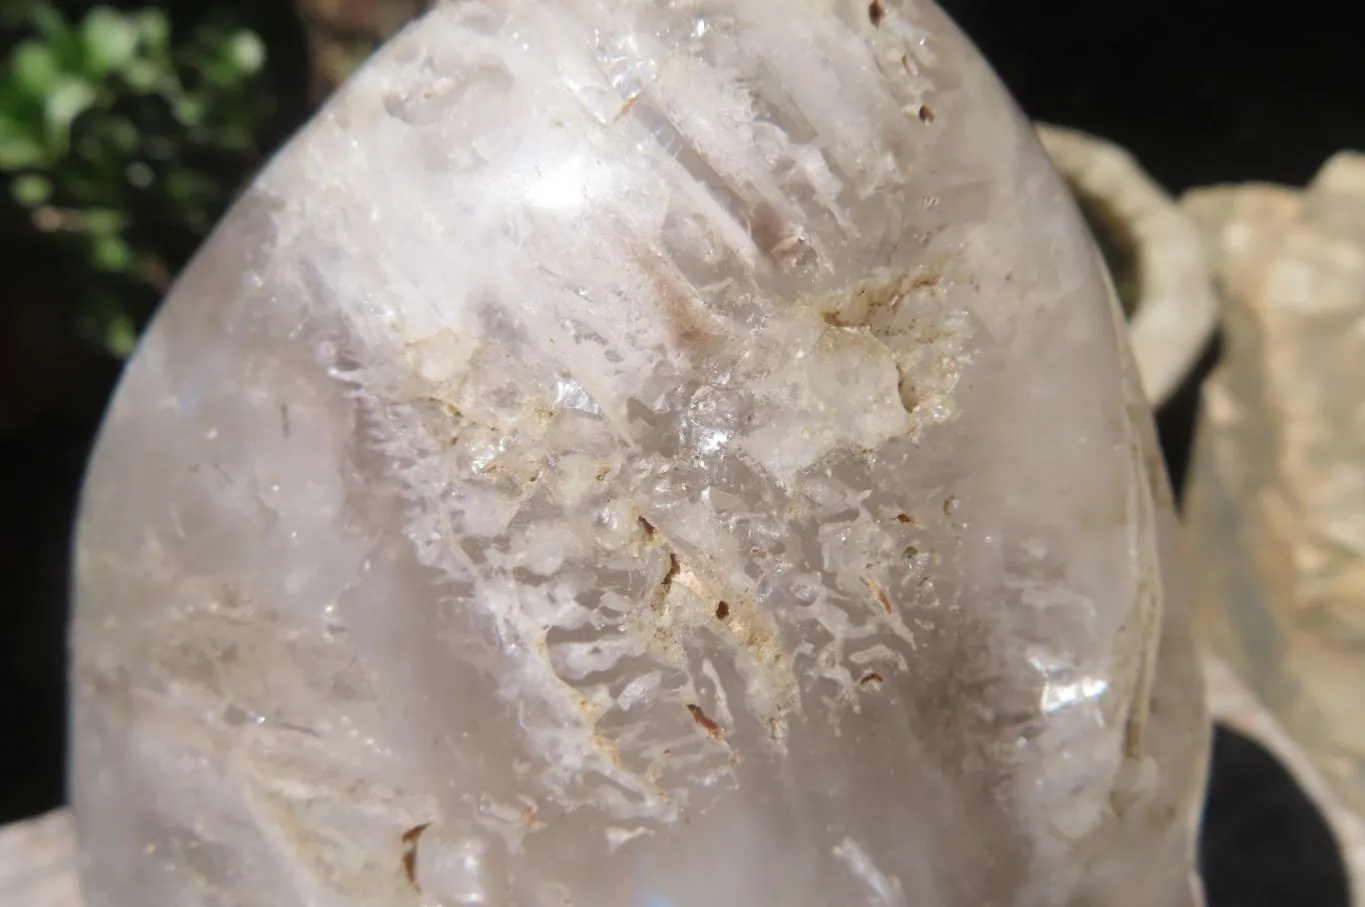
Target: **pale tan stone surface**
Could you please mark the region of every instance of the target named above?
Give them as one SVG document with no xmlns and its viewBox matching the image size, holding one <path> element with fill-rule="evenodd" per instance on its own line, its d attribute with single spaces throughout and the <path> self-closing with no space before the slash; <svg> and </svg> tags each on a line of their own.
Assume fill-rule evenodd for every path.
<svg viewBox="0 0 1365 907">
<path fill-rule="evenodd" d="M 1206 686 L 1213 717 L 1228 727 L 1259 742 L 1279 760 L 1322 813 L 1342 849 L 1356 904 L 1365 904 L 1365 823 L 1359 815 L 1348 808 L 1306 752 L 1284 729 L 1280 722 L 1260 702 L 1229 666 L 1209 651 L 1204 658 Z"/>
<path fill-rule="evenodd" d="M 16 823 L 0 828 L 0 905 L 7 907 L 81 907 L 82 903 L 75 868 L 75 844 L 73 819 L 67 810 L 60 810 L 32 820 Z"/>
<path fill-rule="evenodd" d="M 1305 192 L 1274 186 L 1219 187 L 1191 192 L 1182 203 L 1205 231 L 1217 259 L 1226 343 L 1222 363 L 1203 389 L 1204 404 L 1188 492 L 1188 531 L 1197 570 L 1200 630 L 1300 744 L 1346 808 L 1365 815 L 1365 158 L 1343 153 L 1330 160 Z"/>
</svg>

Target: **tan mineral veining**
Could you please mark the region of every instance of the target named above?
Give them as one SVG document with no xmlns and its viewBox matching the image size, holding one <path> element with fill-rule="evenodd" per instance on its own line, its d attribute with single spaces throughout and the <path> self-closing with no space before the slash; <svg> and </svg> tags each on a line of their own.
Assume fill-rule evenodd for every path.
<svg viewBox="0 0 1365 907">
<path fill-rule="evenodd" d="M 76 799 L 92 836 L 89 869 L 109 904 L 194 903 L 203 881 L 247 902 L 359 904 L 370 893 L 348 873 L 385 853 L 387 877 L 460 852 L 438 842 L 471 836 L 492 856 L 487 881 L 395 895 L 395 902 L 539 902 L 548 891 L 592 905 L 652 896 L 667 902 L 979 906 L 1016 892 L 1020 905 L 1079 903 L 1180 905 L 1188 865 L 1160 866 L 1182 842 L 1183 777 L 1200 756 L 1192 707 L 1174 702 L 1142 742 L 1164 741 L 1170 819 L 1117 823 L 1107 809 L 1122 737 L 1091 696 L 1054 715 L 1042 703 L 1052 666 L 1104 681 L 1141 555 L 1125 542 L 1158 533 L 1140 509 L 1104 533 L 1077 524 L 1090 499 L 1146 493 L 1121 452 L 1135 429 L 1111 355 L 1118 338 L 1092 247 L 1032 135 L 987 67 L 932 3 L 837 4 L 720 0 L 683 4 L 469 0 L 441 5 L 374 59 L 262 176 L 183 279 L 129 371 L 94 461 L 78 545 L 87 554 L 77 593 Z M 249 573 L 266 599 L 369 677 L 373 693 L 351 702 L 319 683 L 293 697 L 328 738 L 277 729 L 280 751 L 316 768 L 299 803 L 335 802 L 337 812 L 292 811 L 300 836 L 227 808 L 258 791 L 220 766 L 216 737 L 170 734 L 167 723 L 234 734 L 234 766 L 277 778 L 261 742 L 202 709 L 206 680 L 186 669 L 161 677 L 158 646 L 182 633 L 208 633 L 166 589 L 147 589 L 129 527 L 167 544 L 173 573 Z M 129 878 L 123 814 L 143 818 L 138 838 L 174 848 L 224 841 L 240 862 Z M 1136 845 L 1095 851 L 1122 880 L 1095 873 L 1053 829 L 1112 826 Z M 132 734 L 158 745 L 111 768 L 99 754 Z M 231 488 L 177 476 L 208 463 L 244 478 Z M 267 688 L 295 666 L 246 649 Z M 111 712 L 116 692 L 161 696 L 135 711 Z M 180 781 L 189 797 L 145 801 L 164 778 Z M 334 840 L 328 856 L 351 861 L 330 876 L 313 845 Z M 409 855 L 403 835 L 426 820 L 436 823 Z M 431 93 L 433 78 L 489 89 Z M 282 489 L 273 509 L 257 507 L 258 487 Z M 105 632 L 111 615 L 148 630 Z M 257 638 L 277 627 L 252 617 Z"/>
<path fill-rule="evenodd" d="M 761 682 L 777 705 L 769 714 L 756 716 L 769 728 L 773 740 L 780 743 L 785 734 L 788 715 L 800 708 L 799 690 L 791 656 L 783 649 L 773 618 L 746 595 L 725 595 L 714 591 L 716 584 L 702 578 L 699 569 L 684 560 L 645 518 L 640 520 L 643 543 L 663 555 L 667 568 L 647 607 L 641 608 L 627 621 L 627 628 L 656 658 L 687 671 L 685 643 L 695 635 L 704 632 L 723 642 L 741 667 L 749 666 L 748 677 Z M 709 726 L 711 719 L 698 717 L 697 723 L 720 743 L 724 737 Z"/>
<path fill-rule="evenodd" d="M 946 258 L 937 263 L 914 268 L 881 268 L 846 289 L 819 294 L 803 300 L 833 327 L 868 334 L 884 345 L 897 365 L 901 401 L 912 417 L 908 433 L 917 439 L 927 427 L 950 420 L 957 412 L 954 394 L 964 368 L 971 360 L 967 348 L 974 336 L 966 311 L 949 309 L 944 296 L 952 282 L 944 275 L 950 260 Z"/>
</svg>

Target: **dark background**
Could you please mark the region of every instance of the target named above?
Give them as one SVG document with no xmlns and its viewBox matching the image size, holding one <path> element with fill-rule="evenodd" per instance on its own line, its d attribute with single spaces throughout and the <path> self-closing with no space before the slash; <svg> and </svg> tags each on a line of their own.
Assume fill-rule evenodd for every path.
<svg viewBox="0 0 1365 907">
<path fill-rule="evenodd" d="M 946 0 L 943 4 L 971 35 L 1032 118 L 1091 131 L 1126 146 L 1172 192 L 1202 184 L 1256 180 L 1303 184 L 1335 150 L 1365 146 L 1365 4 L 1316 0 L 1264 8 L 1228 0 Z M 27 332 L 23 348 L 0 345 L 0 408 L 38 409 L 0 431 L 0 704 L 0 823 L 47 810 L 63 801 L 64 693 L 63 657 L 67 596 L 68 542 L 78 484 L 100 413 L 117 376 L 118 362 L 67 338 L 58 326 Z M 1346 904 L 1342 875 L 1323 825 L 1271 758 L 1250 741 L 1219 733 L 1203 851 L 1212 907 L 1333 907 Z M 306 115 L 303 33 L 283 0 L 244 0 L 236 10 L 267 42 L 277 113 L 262 130 L 262 150 L 271 148 Z M 35 256 L 9 261 L 23 227 L 15 210 L 4 209 L 0 255 L 5 257 L 0 333 L 15 334 L 15 318 L 31 318 L 11 300 L 49 296 L 59 305 L 61 261 Z M 1160 416 L 1163 444 L 1178 483 L 1186 461 L 1196 396 L 1191 386 Z M 41 386 L 30 379 L 29 363 L 61 363 Z M 194 15 L 188 1 L 168 4 L 178 22 Z M 82 3 L 60 4 L 79 15 Z"/>
</svg>

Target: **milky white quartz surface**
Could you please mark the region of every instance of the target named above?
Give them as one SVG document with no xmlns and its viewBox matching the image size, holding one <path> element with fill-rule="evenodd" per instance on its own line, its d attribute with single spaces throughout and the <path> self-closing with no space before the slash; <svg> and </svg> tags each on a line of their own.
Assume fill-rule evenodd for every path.
<svg viewBox="0 0 1365 907">
<path fill-rule="evenodd" d="M 124 377 L 91 468 L 78 535 L 73 788 L 89 907 L 917 907 L 1193 905 L 1190 835 L 1206 740 L 1199 681 L 1167 542 L 1172 508 L 1108 280 L 1089 237 L 1027 124 L 974 49 L 931 3 L 816 0 L 470 0 L 436 7 L 363 68 L 248 189 L 179 282 Z"/>
</svg>

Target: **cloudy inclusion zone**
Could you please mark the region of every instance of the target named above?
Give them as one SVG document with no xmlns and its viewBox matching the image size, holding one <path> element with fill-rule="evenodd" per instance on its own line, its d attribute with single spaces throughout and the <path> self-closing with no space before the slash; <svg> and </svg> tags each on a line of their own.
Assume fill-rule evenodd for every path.
<svg viewBox="0 0 1365 907">
<path fill-rule="evenodd" d="M 1125 414 L 1135 388 L 1119 371 L 1118 323 L 1092 248 L 1032 138 L 980 61 L 933 8 L 890 6 L 876 24 L 856 2 L 830 10 L 755 2 L 599 5 L 468 2 L 438 9 L 373 61 L 267 171 L 187 275 L 130 370 L 101 443 L 83 513 L 77 638 L 77 798 L 98 905 L 248 903 L 327 892 L 328 903 L 581 903 L 981 904 L 1007 890 L 1021 903 L 1060 903 L 1085 880 L 1076 856 L 1109 825 L 1132 700 L 1150 684 L 1151 608 L 1161 606 L 1148 438 Z M 1172 864 L 1119 885 L 1134 905 L 1180 875 L 1182 803 L 1150 845 L 1098 865 Z M 1190 773 L 1178 758 L 1157 789 L 1136 795 L 1132 822 L 1185 796 Z M 1198 721 L 1174 706 L 1165 721 Z"/>
</svg>

